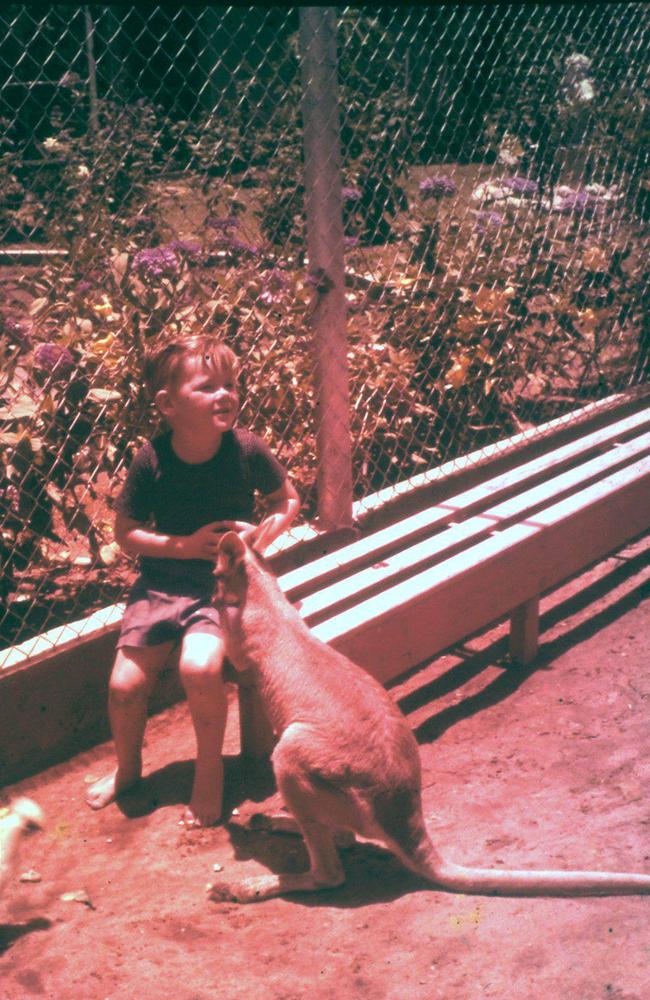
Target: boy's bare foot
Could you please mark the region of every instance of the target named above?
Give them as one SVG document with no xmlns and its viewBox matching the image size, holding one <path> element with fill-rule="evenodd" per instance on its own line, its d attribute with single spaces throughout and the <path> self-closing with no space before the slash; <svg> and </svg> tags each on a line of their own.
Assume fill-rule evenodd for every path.
<svg viewBox="0 0 650 1000">
<path fill-rule="evenodd" d="M 213 760 L 209 760 L 205 763 L 197 761 L 191 799 L 183 814 L 182 821 L 187 827 L 206 827 L 215 825 L 220 821 L 222 807 L 223 767 L 220 757 Z"/>
<path fill-rule="evenodd" d="M 91 785 L 87 793 L 86 802 L 95 811 L 103 808 L 115 800 L 118 796 L 132 787 L 140 780 L 140 775 L 128 779 L 121 777 L 116 769 L 115 771 Z"/>
<path fill-rule="evenodd" d="M 188 828 L 199 828 L 213 826 L 219 822 L 221 815 L 220 803 L 216 804 L 212 800 L 203 802 L 197 800 L 193 799 L 185 809 L 182 816 L 181 822 Z"/>
</svg>

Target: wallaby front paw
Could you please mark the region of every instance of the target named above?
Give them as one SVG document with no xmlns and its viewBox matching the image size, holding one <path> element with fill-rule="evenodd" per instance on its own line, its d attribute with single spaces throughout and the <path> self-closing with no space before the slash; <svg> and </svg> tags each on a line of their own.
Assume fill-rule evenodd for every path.
<svg viewBox="0 0 650 1000">
<path fill-rule="evenodd" d="M 276 875 L 261 875 L 243 880 L 237 884 L 215 883 L 209 888 L 209 899 L 214 902 L 228 902 L 249 903 L 256 902 L 279 895 L 281 891 L 280 880 Z"/>
<path fill-rule="evenodd" d="M 208 898 L 214 902 L 237 902 L 237 896 L 227 882 L 221 882 L 208 885 Z"/>
</svg>

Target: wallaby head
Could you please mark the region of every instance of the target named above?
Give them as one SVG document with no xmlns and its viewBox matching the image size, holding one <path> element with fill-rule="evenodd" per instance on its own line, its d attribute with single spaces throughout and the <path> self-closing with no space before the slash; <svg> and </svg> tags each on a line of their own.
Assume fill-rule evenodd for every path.
<svg viewBox="0 0 650 1000">
<path fill-rule="evenodd" d="M 264 575 L 276 579 L 268 567 L 267 560 L 239 535 L 233 531 L 227 531 L 222 537 L 219 544 L 215 573 L 216 586 L 214 599 L 215 605 L 223 604 L 227 606 L 241 606 L 245 601 L 248 585 L 252 575 L 258 578 Z"/>
<path fill-rule="evenodd" d="M 215 604 L 230 607 L 240 607 L 245 600 L 248 580 L 246 566 L 249 550 L 242 538 L 235 531 L 229 531 L 223 535 L 219 543 L 215 574 Z"/>
</svg>

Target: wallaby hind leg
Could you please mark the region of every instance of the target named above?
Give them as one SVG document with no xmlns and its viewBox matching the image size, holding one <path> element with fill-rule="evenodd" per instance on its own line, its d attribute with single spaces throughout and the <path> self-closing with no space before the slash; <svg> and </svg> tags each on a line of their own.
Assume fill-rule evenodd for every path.
<svg viewBox="0 0 650 1000">
<path fill-rule="evenodd" d="M 335 887 L 343 883 L 344 874 L 332 834 L 324 825 L 316 823 L 307 823 L 302 829 L 310 861 L 310 870 L 304 873 L 264 874 L 244 879 L 237 883 L 218 882 L 212 885 L 209 890 L 210 898 L 214 901 L 234 901 L 242 903 L 257 902 L 290 893 L 314 891 Z"/>
<path fill-rule="evenodd" d="M 345 797 L 319 787 L 314 781 L 305 762 L 307 744 L 303 744 L 301 727 L 296 726 L 293 731 L 287 730 L 273 753 L 273 764 L 278 789 L 296 822 L 296 828 L 303 834 L 310 861 L 310 871 L 300 874 L 266 874 L 246 879 L 237 884 L 217 883 L 210 888 L 210 897 L 214 900 L 234 900 L 240 902 L 255 902 L 292 892 L 313 891 L 335 887 L 344 883 L 345 877 L 328 819 L 345 807 Z M 285 828 L 294 824 L 284 824 Z"/>
<path fill-rule="evenodd" d="M 256 813 L 252 815 L 248 824 L 250 829 L 276 833 L 303 836 L 303 831 L 294 816 L 287 812 L 279 812 L 271 813 Z M 353 831 L 340 827 L 332 830 L 335 844 L 339 849 L 348 849 L 353 847 L 357 842 Z"/>
</svg>

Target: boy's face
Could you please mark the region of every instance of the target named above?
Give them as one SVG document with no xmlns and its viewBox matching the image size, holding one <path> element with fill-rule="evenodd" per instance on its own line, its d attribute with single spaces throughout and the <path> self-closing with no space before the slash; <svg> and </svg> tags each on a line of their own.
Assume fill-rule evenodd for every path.
<svg viewBox="0 0 650 1000">
<path fill-rule="evenodd" d="M 227 371 L 212 370 L 205 365 L 201 358 L 190 358 L 183 362 L 174 385 L 160 391 L 156 396 L 156 403 L 172 429 L 192 430 L 195 434 L 209 436 L 215 432 L 222 433 L 232 428 L 238 415 L 239 401 L 237 387 L 233 376 Z"/>
</svg>

